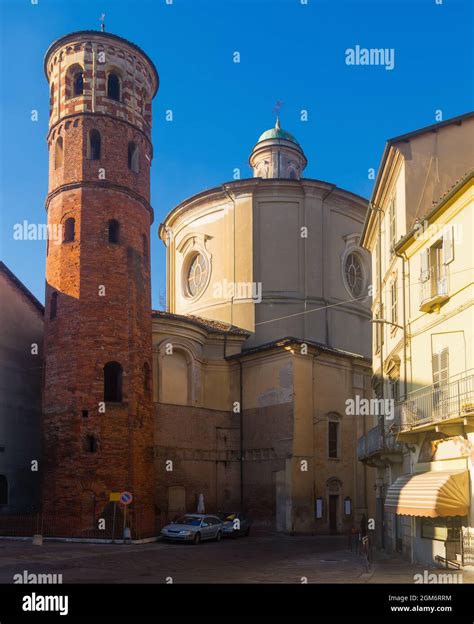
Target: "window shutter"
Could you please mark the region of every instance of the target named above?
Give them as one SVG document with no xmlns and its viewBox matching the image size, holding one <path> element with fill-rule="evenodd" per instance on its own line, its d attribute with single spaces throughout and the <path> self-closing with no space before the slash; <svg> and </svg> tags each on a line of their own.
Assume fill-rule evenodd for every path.
<svg viewBox="0 0 474 624">
<path fill-rule="evenodd" d="M 448 348 L 445 348 L 440 351 L 432 355 L 433 384 L 437 387 L 448 384 L 449 372 L 449 352 Z"/>
<path fill-rule="evenodd" d="M 449 376 L 448 370 L 449 358 L 449 353 L 447 347 L 440 352 L 440 366 L 439 370 L 440 380 L 441 385 L 447 385 Z"/>
<path fill-rule="evenodd" d="M 432 356 L 432 365 L 433 385 L 438 387 L 439 383 L 439 369 L 440 371 L 439 362 L 439 353 L 433 353 Z"/>
<path fill-rule="evenodd" d="M 430 249 L 428 248 L 421 252 L 420 261 L 420 281 L 423 282 L 428 281 L 429 277 L 429 259 Z"/>
<path fill-rule="evenodd" d="M 454 243 L 453 228 L 451 227 L 443 234 L 443 261 L 444 265 L 448 264 L 454 260 Z"/>
</svg>

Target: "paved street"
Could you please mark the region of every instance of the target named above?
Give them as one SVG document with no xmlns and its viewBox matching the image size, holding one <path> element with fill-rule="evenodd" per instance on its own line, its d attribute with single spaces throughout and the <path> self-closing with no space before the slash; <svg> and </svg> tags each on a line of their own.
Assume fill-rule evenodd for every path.
<svg viewBox="0 0 474 624">
<path fill-rule="evenodd" d="M 63 583 L 121 583 L 164 583 L 169 576 L 177 583 L 300 583 L 303 576 L 307 578 L 309 583 L 413 583 L 414 574 L 423 572 L 423 568 L 397 560 L 382 559 L 375 562 L 370 572 L 366 572 L 362 558 L 346 550 L 346 537 L 293 537 L 267 533 L 218 543 L 209 542 L 196 546 L 181 544 L 156 543 L 135 545 L 107 545 L 47 542 L 42 546 L 34 546 L 29 542 L 0 540 L 0 583 L 11 583 L 15 574 L 25 572 L 39 574 L 63 574 Z M 463 571 L 463 583 L 474 582 L 474 574 Z"/>
</svg>

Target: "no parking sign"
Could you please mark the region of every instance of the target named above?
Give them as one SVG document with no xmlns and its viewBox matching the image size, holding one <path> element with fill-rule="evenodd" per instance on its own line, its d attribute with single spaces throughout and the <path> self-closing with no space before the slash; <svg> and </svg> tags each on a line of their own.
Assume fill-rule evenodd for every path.
<svg viewBox="0 0 474 624">
<path fill-rule="evenodd" d="M 129 505 L 133 500 L 133 496 L 131 492 L 125 491 L 126 492 L 122 492 L 120 496 L 120 502 L 125 505 Z"/>
</svg>

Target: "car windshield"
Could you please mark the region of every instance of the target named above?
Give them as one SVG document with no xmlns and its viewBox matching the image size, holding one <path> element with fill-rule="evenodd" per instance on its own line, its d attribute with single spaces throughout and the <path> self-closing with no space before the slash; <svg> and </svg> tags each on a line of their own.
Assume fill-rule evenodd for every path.
<svg viewBox="0 0 474 624">
<path fill-rule="evenodd" d="M 176 521 L 176 524 L 182 524 L 196 526 L 200 526 L 201 522 L 201 518 L 196 516 L 184 516 L 182 517 Z"/>
</svg>

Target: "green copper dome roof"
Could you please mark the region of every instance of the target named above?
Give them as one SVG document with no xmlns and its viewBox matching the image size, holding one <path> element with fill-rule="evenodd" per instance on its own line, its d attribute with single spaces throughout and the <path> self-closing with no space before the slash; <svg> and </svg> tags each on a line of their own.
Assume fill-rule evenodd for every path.
<svg viewBox="0 0 474 624">
<path fill-rule="evenodd" d="M 299 146 L 298 142 L 293 135 L 288 132 L 284 130 L 280 127 L 279 119 L 277 119 L 275 127 L 268 130 L 263 133 L 258 139 L 258 143 L 265 140 L 272 139 L 283 139 L 294 143 Z"/>
</svg>

